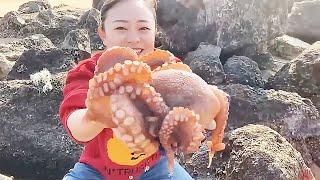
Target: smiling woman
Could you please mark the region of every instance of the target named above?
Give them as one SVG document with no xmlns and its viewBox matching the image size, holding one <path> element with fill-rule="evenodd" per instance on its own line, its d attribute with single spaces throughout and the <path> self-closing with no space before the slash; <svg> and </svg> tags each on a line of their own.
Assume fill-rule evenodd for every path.
<svg viewBox="0 0 320 180">
<path fill-rule="evenodd" d="M 65 4 L 71 7 L 76 8 L 87 9 L 91 7 L 92 3 L 92 1 L 90 0 L 48 0 L 49 2 L 52 6 L 56 6 L 61 4 Z M 9 0 L 1 0 L 0 17 L 3 17 L 7 12 L 12 11 L 18 10 L 19 6 L 31 0 L 13 0 L 15 1 Z"/>
</svg>

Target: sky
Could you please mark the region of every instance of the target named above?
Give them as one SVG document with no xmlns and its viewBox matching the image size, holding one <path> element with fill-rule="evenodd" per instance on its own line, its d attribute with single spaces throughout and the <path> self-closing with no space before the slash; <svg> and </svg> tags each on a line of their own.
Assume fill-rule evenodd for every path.
<svg viewBox="0 0 320 180">
<path fill-rule="evenodd" d="M 24 3 L 29 1 L 31 0 L 0 0 L 0 17 L 3 17 L 4 14 L 10 11 L 18 10 L 18 7 Z M 92 4 L 92 0 L 49 0 L 50 4 L 53 6 L 55 6 L 63 3 L 64 4 L 70 5 L 70 6 L 78 8 L 82 8 L 86 9 L 90 8 Z"/>
</svg>

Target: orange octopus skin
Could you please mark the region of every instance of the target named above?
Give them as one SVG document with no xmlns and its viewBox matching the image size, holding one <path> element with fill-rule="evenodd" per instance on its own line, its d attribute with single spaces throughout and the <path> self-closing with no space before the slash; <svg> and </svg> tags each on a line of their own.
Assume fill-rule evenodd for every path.
<svg viewBox="0 0 320 180">
<path fill-rule="evenodd" d="M 161 95 L 154 98 L 156 105 L 147 105 L 154 113 L 155 117 L 143 117 L 146 119 L 152 119 L 153 123 L 154 136 L 159 135 L 160 141 L 163 146 L 166 150 L 169 158 L 168 168 L 172 171 L 173 163 L 173 154 L 172 146 L 177 147 L 187 152 L 200 146 L 201 141 L 204 137 L 202 133 L 203 129 L 202 126 L 208 129 L 213 129 L 217 126 L 213 133 L 210 150 L 210 158 L 212 158 L 215 152 L 225 148 L 222 142 L 224 130 L 226 123 L 229 104 L 228 105 L 227 94 L 207 84 L 198 76 L 194 74 L 188 66 L 181 63 L 173 63 L 174 56 L 170 53 L 166 51 L 156 51 L 139 58 L 138 60 L 146 63 L 152 67 L 153 72 L 150 74 L 150 70 L 144 71 L 144 75 L 139 75 L 141 72 L 131 75 L 131 68 L 128 68 L 129 61 L 125 61 L 127 57 L 126 52 L 133 53 L 128 50 L 123 48 L 115 48 L 111 51 L 119 53 L 111 54 L 105 53 L 103 57 L 99 60 L 97 69 L 98 77 L 97 84 L 102 81 L 110 86 L 112 90 L 116 89 L 127 83 L 137 86 L 142 83 L 150 83 L 150 75 L 152 75 L 151 85 L 157 90 L 153 94 L 158 92 L 164 97 L 165 105 L 160 103 Z M 105 67 L 108 63 L 103 61 L 115 62 L 114 58 L 126 63 L 124 64 L 116 64 L 113 69 L 107 71 L 118 72 L 117 76 L 108 76 L 107 72 L 101 73 L 111 67 Z M 147 103 L 153 99 L 147 98 L 141 96 L 140 98 Z M 141 63 L 142 69 L 146 69 L 145 63 Z M 140 109 L 141 113 L 146 116 L 146 112 Z M 169 113 L 168 108 L 164 106 L 167 105 L 172 109 Z M 138 128 L 143 129 L 141 122 Z M 99 90 L 100 94 L 104 94 L 102 90 Z M 136 57 L 131 56 L 133 60 L 136 60 Z M 146 129 L 143 133 L 146 138 Z M 116 92 L 110 91 L 108 95 Z M 161 126 L 159 134 L 156 133 Z M 161 125 L 161 121 L 164 117 L 164 121 Z M 156 67 L 162 64 L 163 65 L 159 68 Z M 185 133 L 183 132 L 195 132 L 193 133 Z M 117 81 L 120 77 L 121 81 Z M 138 118 L 138 113 L 135 113 Z M 149 124 L 146 121 L 145 125 Z M 142 77 L 149 77 L 145 79 Z M 153 139 L 149 136 L 152 141 Z"/>
<path fill-rule="evenodd" d="M 204 128 L 209 129 L 215 128 L 212 135 L 212 140 L 210 145 L 209 160 L 211 164 L 211 160 L 215 152 L 223 150 L 226 146 L 222 143 L 224 131 L 228 117 L 228 111 L 229 103 L 227 94 L 213 86 L 209 85 L 202 79 L 198 76 L 196 74 L 178 69 L 166 69 L 153 72 L 151 85 L 161 94 L 164 100 L 169 107 L 185 107 L 191 109 L 200 116 L 198 121 Z M 191 137 L 186 136 L 182 139 L 176 141 L 183 141 L 192 142 Z M 216 122 L 216 128 L 212 125 Z M 193 131 L 193 129 L 189 129 L 189 133 Z M 160 142 L 164 146 L 165 142 Z M 170 145 L 166 145 L 166 147 L 170 147 Z M 159 136 L 163 136 L 160 133 Z"/>
<path fill-rule="evenodd" d="M 113 47 L 102 54 L 97 63 L 94 80 L 88 83 L 93 83 L 94 89 L 88 91 L 95 91 L 89 94 L 107 97 L 111 107 L 109 111 L 111 111 L 113 122 L 118 126 L 112 129 L 116 136 L 127 144 L 129 149 L 134 153 L 144 153 L 150 155 L 158 149 L 159 145 L 154 136 L 156 136 L 154 131 L 157 129 L 154 124 L 157 124 L 159 118 L 149 117 L 144 117 L 134 103 L 136 98 L 142 100 L 149 110 L 155 115 L 159 117 L 163 117 L 168 113 L 169 109 L 164 103 L 159 93 L 155 92 L 154 88 L 149 85 L 151 81 L 151 69 L 147 64 L 140 61 L 135 61 L 137 58 L 134 51 L 129 48 Z M 144 120 L 156 120 L 156 122 L 149 123 Z M 153 132 L 147 131 L 154 128 Z"/>
<path fill-rule="evenodd" d="M 162 65 L 166 63 L 171 63 L 175 62 L 175 58 L 173 54 L 168 51 L 157 49 L 155 51 L 148 53 L 140 57 L 139 56 L 139 61 L 141 61 L 148 64 L 152 70 L 156 69 L 156 68 L 161 66 Z"/>
</svg>

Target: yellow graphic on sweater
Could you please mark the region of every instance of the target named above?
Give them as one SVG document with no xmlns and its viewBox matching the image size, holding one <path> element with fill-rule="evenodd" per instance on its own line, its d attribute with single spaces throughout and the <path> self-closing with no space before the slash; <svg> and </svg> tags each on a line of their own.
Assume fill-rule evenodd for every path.
<svg viewBox="0 0 320 180">
<path fill-rule="evenodd" d="M 132 166 L 137 164 L 148 157 L 144 154 L 143 153 L 137 154 L 132 153 L 127 146 L 123 141 L 119 139 L 114 137 L 114 138 L 109 139 L 107 143 L 107 154 L 111 161 L 117 164 L 122 165 L 130 165 Z"/>
</svg>

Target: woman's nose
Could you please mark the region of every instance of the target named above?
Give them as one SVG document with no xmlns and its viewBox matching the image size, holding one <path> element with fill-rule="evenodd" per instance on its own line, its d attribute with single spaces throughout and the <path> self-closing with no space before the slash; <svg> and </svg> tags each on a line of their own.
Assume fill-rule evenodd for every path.
<svg viewBox="0 0 320 180">
<path fill-rule="evenodd" d="M 140 41 L 140 37 L 138 33 L 139 32 L 135 32 L 131 31 L 132 32 L 128 32 L 127 38 L 127 42 L 131 44 L 134 43 L 139 43 Z"/>
</svg>

